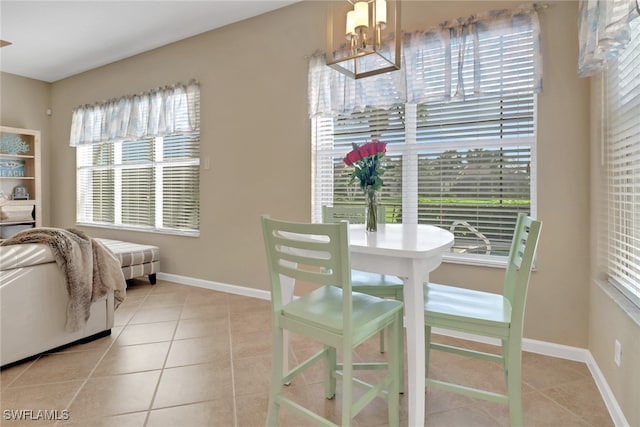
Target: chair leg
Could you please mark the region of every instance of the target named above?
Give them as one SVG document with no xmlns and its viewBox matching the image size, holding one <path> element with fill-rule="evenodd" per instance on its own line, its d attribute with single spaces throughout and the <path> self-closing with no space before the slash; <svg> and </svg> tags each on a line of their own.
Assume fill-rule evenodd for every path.
<svg viewBox="0 0 640 427">
<path fill-rule="evenodd" d="M 404 376 L 405 366 L 404 347 L 405 349 L 404 324 L 403 320 L 404 318 L 404 313 L 400 313 L 400 333 L 398 346 L 400 353 L 399 352 L 400 362 L 400 380 L 399 387 L 400 393 L 404 393 L 405 386 Z M 403 293 L 402 289 L 396 294 L 395 299 L 399 301 L 404 301 Z"/>
<path fill-rule="evenodd" d="M 324 376 L 325 394 L 325 398 L 331 399 L 335 396 L 336 392 L 336 378 L 337 360 L 336 349 L 325 345 L 324 348 L 325 352 L 323 361 L 324 365 Z"/>
<path fill-rule="evenodd" d="M 502 354 L 502 359 L 503 369 L 505 384 L 509 385 L 508 384 L 508 368 L 507 363 L 509 360 L 509 350 L 508 346 L 509 342 L 508 340 L 503 339 L 501 340 Z"/>
<path fill-rule="evenodd" d="M 380 332 L 379 337 L 380 342 L 379 347 L 380 347 L 379 349 L 380 353 L 384 353 L 385 351 L 385 343 L 384 330 Z"/>
<path fill-rule="evenodd" d="M 342 419 L 341 426 L 351 426 L 353 414 L 353 348 L 344 348 L 343 355 L 343 361 L 342 366 L 343 370 L 342 379 Z"/>
<path fill-rule="evenodd" d="M 402 368 L 403 364 L 402 361 L 404 357 L 403 340 L 403 336 L 402 313 L 399 313 L 394 323 L 388 328 L 389 332 L 389 345 L 388 366 L 392 376 L 392 383 L 388 393 L 388 415 L 390 427 L 399 427 L 399 394 L 402 389 L 404 373 Z"/>
<path fill-rule="evenodd" d="M 425 325 L 425 378 L 429 378 L 429 363 L 431 344 L 431 326 L 429 325 Z"/>
<path fill-rule="evenodd" d="M 398 328 L 399 332 L 398 341 L 397 339 L 396 347 L 398 355 L 399 382 L 398 387 L 399 387 L 398 392 L 400 393 L 404 393 L 405 386 L 404 373 L 405 369 L 404 344 L 405 341 L 404 336 L 403 317 L 400 313 L 400 320 Z M 394 345 L 390 341 L 389 346 Z"/>
<path fill-rule="evenodd" d="M 276 397 L 280 394 L 284 375 L 283 370 L 283 345 L 284 347 L 283 331 L 279 326 L 275 326 L 272 335 L 272 373 L 269 396 L 268 411 L 266 422 L 266 427 L 276 426 L 279 412 L 279 405 L 276 400 Z"/>
<path fill-rule="evenodd" d="M 523 426 L 523 418 L 521 374 L 522 359 L 521 356 L 521 343 L 517 340 L 511 340 L 506 347 L 506 359 L 505 363 L 507 380 L 507 392 L 509 403 L 509 408 L 510 422 L 512 426 Z"/>
</svg>

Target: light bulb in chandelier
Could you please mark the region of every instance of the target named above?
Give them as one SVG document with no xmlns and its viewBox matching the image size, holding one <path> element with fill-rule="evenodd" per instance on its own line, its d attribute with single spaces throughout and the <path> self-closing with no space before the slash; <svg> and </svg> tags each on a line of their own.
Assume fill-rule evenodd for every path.
<svg viewBox="0 0 640 427">
<path fill-rule="evenodd" d="M 376 14 L 375 12 L 376 27 L 382 30 L 386 28 L 387 16 L 387 4 L 386 0 L 375 0 L 375 8 Z"/>
<path fill-rule="evenodd" d="M 360 1 L 354 4 L 354 20 L 355 28 L 358 40 L 358 48 L 362 49 L 366 49 L 367 43 L 367 32 L 369 28 L 369 5 L 367 1 Z"/>
</svg>

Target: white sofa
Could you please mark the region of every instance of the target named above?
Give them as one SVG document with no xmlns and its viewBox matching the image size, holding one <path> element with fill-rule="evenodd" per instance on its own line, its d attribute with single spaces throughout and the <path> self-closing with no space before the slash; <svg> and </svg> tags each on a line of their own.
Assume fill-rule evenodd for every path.
<svg viewBox="0 0 640 427">
<path fill-rule="evenodd" d="M 72 343 L 86 341 L 110 334 L 114 319 L 114 295 L 111 291 L 105 296 L 91 304 L 89 319 L 81 329 L 75 332 L 65 332 L 66 314 L 69 297 L 64 276 L 56 264 L 48 246 L 43 244 L 21 244 L 0 247 L 0 366 L 5 366 Z"/>
</svg>

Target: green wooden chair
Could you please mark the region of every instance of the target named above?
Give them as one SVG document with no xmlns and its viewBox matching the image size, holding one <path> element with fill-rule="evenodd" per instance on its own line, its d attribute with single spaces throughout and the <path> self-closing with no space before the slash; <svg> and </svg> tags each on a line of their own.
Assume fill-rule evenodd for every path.
<svg viewBox="0 0 640 427">
<path fill-rule="evenodd" d="M 262 224 L 270 277 L 273 331 L 273 355 L 267 426 L 276 425 L 280 406 L 284 406 L 318 425 L 329 426 L 335 424 L 283 395 L 282 386 L 319 360 L 324 360 L 325 398 L 332 399 L 336 392 L 336 377 L 342 376 L 342 408 L 341 425 L 349 426 L 353 417 L 376 397 L 384 397 L 388 402 L 389 425 L 399 426 L 399 386 L 401 378 L 399 344 L 402 331 L 403 302 L 379 298 L 352 291 L 350 277 L 350 258 L 347 223 L 333 224 L 309 224 L 285 222 L 262 216 Z M 284 372 L 283 359 L 284 329 L 323 343 L 323 349 L 288 372 Z M 388 363 L 353 363 L 353 348 L 386 328 L 388 329 L 391 344 L 388 353 Z M 282 302 L 282 276 L 318 285 L 318 288 L 286 304 Z M 386 373 L 379 383 L 372 385 L 353 377 L 356 369 L 387 369 Z M 357 401 L 353 401 L 353 386 L 367 390 Z M 342 352 L 342 363 L 337 363 L 337 349 Z"/>
<path fill-rule="evenodd" d="M 425 300 L 426 386 L 509 405 L 511 426 L 523 426 L 521 390 L 521 349 L 526 296 L 533 262 L 542 223 L 520 213 L 517 220 L 513 241 L 510 250 L 504 281 L 504 291 L 502 295 L 432 283 L 425 284 Z M 432 349 L 499 362 L 504 368 L 507 393 L 501 394 L 435 379 L 429 377 L 429 353 Z M 431 342 L 431 327 L 458 331 L 488 337 L 499 338 L 502 343 L 502 351 L 499 355 Z"/>
<path fill-rule="evenodd" d="M 393 298 L 403 302 L 403 282 L 400 278 L 390 275 L 384 275 L 356 270 L 352 270 L 352 274 L 351 278 L 353 290 L 382 298 Z M 364 207 L 352 206 L 322 206 L 323 223 L 336 223 L 346 220 L 354 224 L 361 224 L 365 222 L 365 211 Z M 378 209 L 378 220 L 380 224 L 385 222 L 385 207 L 379 204 Z M 380 333 L 380 352 L 384 352 L 384 333 Z"/>
</svg>

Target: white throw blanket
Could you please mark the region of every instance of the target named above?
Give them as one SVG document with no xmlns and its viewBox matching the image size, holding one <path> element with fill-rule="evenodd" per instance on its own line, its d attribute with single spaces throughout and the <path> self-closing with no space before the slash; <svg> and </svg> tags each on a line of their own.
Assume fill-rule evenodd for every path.
<svg viewBox="0 0 640 427">
<path fill-rule="evenodd" d="M 90 316 L 90 309 L 91 303 L 105 296 L 109 291 L 114 290 L 115 308 L 125 299 L 125 280 L 119 261 L 113 253 L 100 242 L 89 237 L 80 230 L 51 228 L 42 227 L 25 230 L 20 232 L 0 243 L 3 247 L 7 245 L 32 243 L 45 244 L 50 247 L 56 262 L 66 278 L 69 297 L 65 330 L 73 332 L 82 328 Z"/>
</svg>

